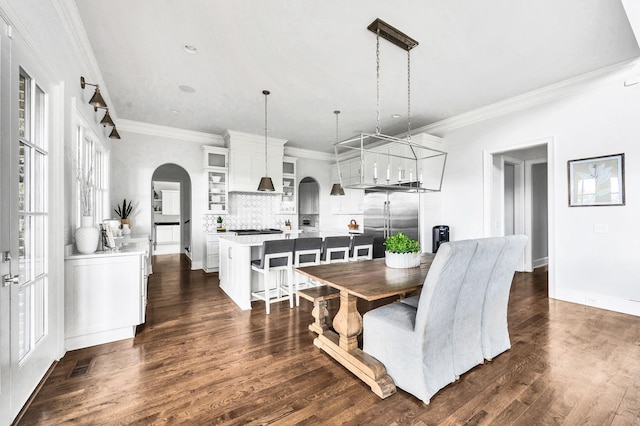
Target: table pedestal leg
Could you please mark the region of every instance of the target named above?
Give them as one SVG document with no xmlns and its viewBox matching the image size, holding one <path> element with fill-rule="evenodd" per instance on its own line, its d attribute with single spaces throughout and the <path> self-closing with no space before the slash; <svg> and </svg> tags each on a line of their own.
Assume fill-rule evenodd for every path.
<svg viewBox="0 0 640 426">
<path fill-rule="evenodd" d="M 362 331 L 362 318 L 357 309 L 357 298 L 342 290 L 340 296 L 340 307 L 333 322 L 334 329 L 340 334 L 328 330 L 318 335 L 313 344 L 330 355 L 371 387 L 372 391 L 381 398 L 386 398 L 396 392 L 396 387 L 392 379 L 386 372 L 384 365 L 376 359 L 358 348 L 357 337 Z"/>
</svg>

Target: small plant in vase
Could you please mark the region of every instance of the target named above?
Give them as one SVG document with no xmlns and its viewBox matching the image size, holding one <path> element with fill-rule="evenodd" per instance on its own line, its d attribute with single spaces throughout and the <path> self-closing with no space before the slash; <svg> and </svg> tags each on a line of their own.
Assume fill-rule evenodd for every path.
<svg viewBox="0 0 640 426">
<path fill-rule="evenodd" d="M 221 231 L 222 232 L 226 231 L 226 229 L 223 225 L 223 220 L 221 216 L 218 216 L 216 220 L 217 224 L 217 231 Z"/>
<path fill-rule="evenodd" d="M 385 239 L 385 262 L 388 267 L 395 268 L 405 268 L 418 267 L 420 264 L 421 253 L 419 242 L 408 237 L 401 232 L 399 232 Z"/>
<path fill-rule="evenodd" d="M 131 229 L 131 222 L 129 218 L 132 211 L 132 204 L 130 200 L 128 204 L 127 203 L 126 197 L 123 201 L 122 206 L 118 205 L 114 211 L 120 219 L 121 224 L 125 229 L 124 225 L 127 225 L 127 228 Z"/>
</svg>

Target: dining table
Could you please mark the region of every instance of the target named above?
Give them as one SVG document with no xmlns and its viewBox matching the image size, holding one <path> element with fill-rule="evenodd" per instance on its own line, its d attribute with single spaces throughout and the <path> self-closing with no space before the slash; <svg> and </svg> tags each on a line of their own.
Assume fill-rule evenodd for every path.
<svg viewBox="0 0 640 426">
<path fill-rule="evenodd" d="M 333 320 L 333 330 L 325 330 L 314 339 L 314 345 L 327 353 L 368 385 L 375 394 L 381 398 L 385 398 L 397 392 L 395 384 L 382 363 L 362 350 L 358 345 L 358 337 L 363 331 L 362 317 L 357 308 L 358 298 L 370 302 L 397 296 L 401 298 L 422 286 L 435 255 L 430 253 L 423 253 L 419 267 L 409 268 L 391 268 L 386 266 L 384 258 L 343 263 L 333 263 L 296 268 L 297 272 L 307 277 L 312 281 L 332 287 L 340 291 L 340 302 L 339 309 Z"/>
</svg>

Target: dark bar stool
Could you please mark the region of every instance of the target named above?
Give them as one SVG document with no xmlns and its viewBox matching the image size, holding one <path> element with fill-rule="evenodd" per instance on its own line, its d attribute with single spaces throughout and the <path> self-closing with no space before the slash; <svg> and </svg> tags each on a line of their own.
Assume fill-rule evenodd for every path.
<svg viewBox="0 0 640 426">
<path fill-rule="evenodd" d="M 351 236 L 334 236 L 332 237 L 325 237 L 323 245 L 322 257 L 321 259 L 322 263 L 328 263 L 347 262 L 349 259 L 349 253 Z"/>
<path fill-rule="evenodd" d="M 350 260 L 354 261 L 363 260 L 373 260 L 373 235 L 354 235 L 351 240 L 351 245 L 349 254 Z"/>
<path fill-rule="evenodd" d="M 294 252 L 294 267 L 302 267 L 306 266 L 319 265 L 320 261 L 322 246 L 322 238 L 316 237 L 309 238 L 299 238 L 295 239 Z M 299 306 L 300 299 L 297 292 L 301 287 L 301 280 L 309 287 L 314 286 L 314 285 L 311 281 L 303 279 L 298 273 L 295 277 L 296 306 Z"/>
<path fill-rule="evenodd" d="M 270 304 L 284 300 L 289 299 L 290 308 L 293 308 L 293 262 L 294 240 L 290 239 L 285 239 L 281 240 L 271 240 L 263 242 L 261 259 L 251 261 L 251 269 L 263 275 L 264 291 L 252 292 L 252 296 L 258 299 L 265 300 L 266 314 L 270 314 Z M 275 283 L 272 283 L 272 271 L 275 272 Z M 285 273 L 287 277 L 287 285 L 283 283 Z M 287 297 L 283 297 L 283 292 L 287 293 Z"/>
</svg>

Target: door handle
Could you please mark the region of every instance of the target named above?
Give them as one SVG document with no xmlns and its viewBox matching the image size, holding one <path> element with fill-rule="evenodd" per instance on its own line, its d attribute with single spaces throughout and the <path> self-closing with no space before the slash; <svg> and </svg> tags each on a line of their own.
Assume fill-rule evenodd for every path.
<svg viewBox="0 0 640 426">
<path fill-rule="evenodd" d="M 10 286 L 8 285 L 13 284 L 18 284 L 19 282 L 19 275 L 15 275 L 13 276 L 10 274 L 6 274 L 3 276 L 2 287 Z"/>
</svg>

